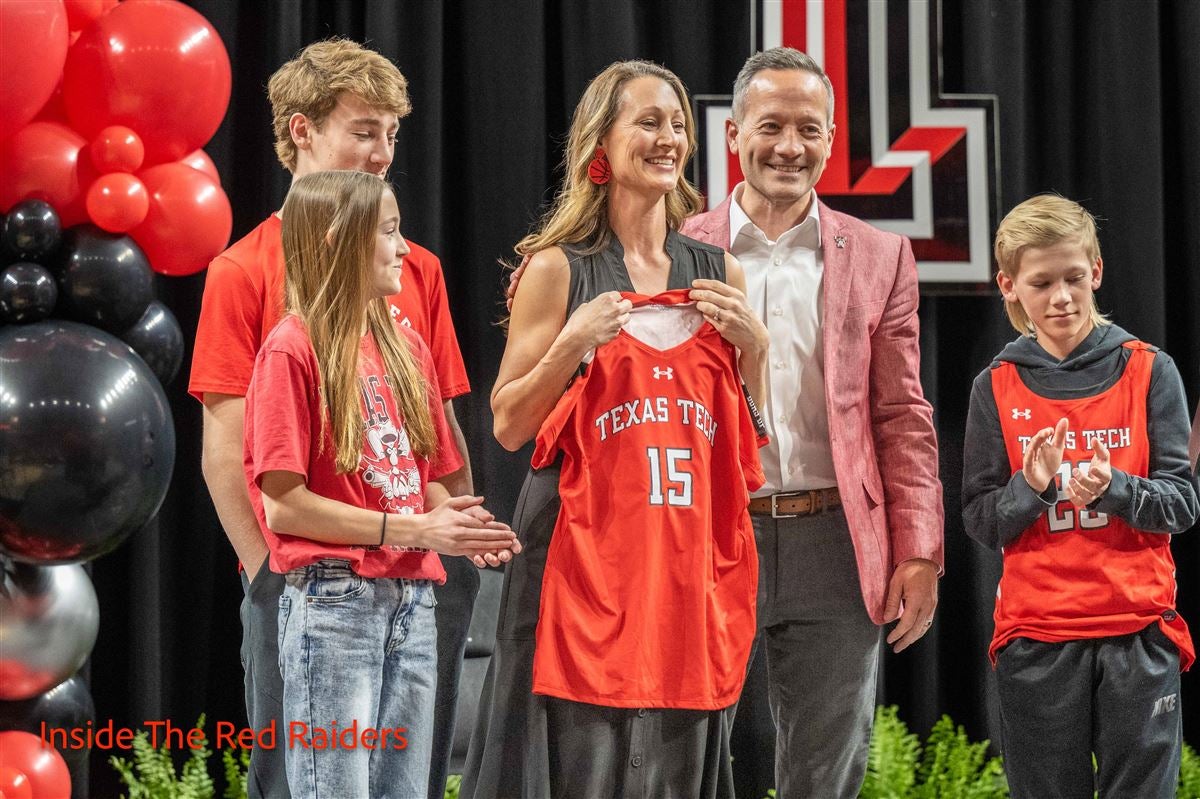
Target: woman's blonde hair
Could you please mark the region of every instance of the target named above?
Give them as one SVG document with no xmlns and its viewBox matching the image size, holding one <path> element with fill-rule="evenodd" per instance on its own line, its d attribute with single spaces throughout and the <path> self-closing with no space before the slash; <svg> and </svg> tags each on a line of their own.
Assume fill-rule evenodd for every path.
<svg viewBox="0 0 1200 799">
<path fill-rule="evenodd" d="M 404 118 L 411 110 L 406 78 L 388 58 L 349 39 L 331 38 L 308 45 L 272 75 L 268 83 L 268 95 L 272 110 L 276 154 L 281 164 L 293 173 L 297 162 L 297 149 L 290 132 L 290 119 L 296 113 L 302 113 L 319 131 L 335 107 L 341 94 L 347 92 L 360 98 L 369 106 Z"/>
<path fill-rule="evenodd" d="M 642 77 L 653 77 L 665 81 L 676 94 L 683 112 L 688 146 L 685 163 L 696 151 L 695 125 L 689 98 L 683 84 L 673 72 L 655 63 L 639 60 L 614 62 L 597 75 L 587 87 L 574 112 L 563 161 L 564 179 L 550 209 L 534 232 L 522 239 L 515 247 L 517 254 L 523 256 L 563 243 L 582 244 L 590 251 L 597 251 L 607 246 L 610 233 L 607 216 L 608 186 L 593 184 L 588 176 L 588 167 L 601 140 L 611 129 L 619 113 L 622 91 L 627 82 Z M 668 226 L 676 230 L 685 219 L 703 209 L 700 195 L 685 177 L 681 177 L 665 200 Z"/>
<path fill-rule="evenodd" d="M 1030 198 L 1013 208 L 1001 222 L 995 236 L 994 256 L 1000 271 L 1014 281 L 1019 271 L 1021 259 L 1027 249 L 1050 247 L 1064 242 L 1077 243 L 1081 246 L 1090 264 L 1094 264 L 1101 256 L 1095 217 L 1078 203 L 1056 194 L 1041 194 Z M 1019 302 L 1004 301 L 1004 306 L 1012 326 L 1023 335 L 1034 335 L 1037 330 Z M 1090 314 L 1093 325 L 1102 326 L 1112 322 L 1100 312 L 1093 294 Z"/>
<path fill-rule="evenodd" d="M 394 324 L 386 298 L 374 297 L 372 270 L 381 200 L 391 188 L 377 177 L 354 171 L 327 171 L 309 174 L 294 181 L 281 211 L 286 283 L 286 311 L 299 317 L 306 327 L 318 362 L 319 398 L 324 410 L 320 450 L 324 449 L 324 434 L 327 423 L 331 428 L 337 472 L 347 473 L 357 469 L 362 452 L 364 425 L 358 374 L 360 344 L 364 329 L 374 336 L 401 419 L 414 451 L 428 459 L 436 453 L 437 443 L 428 404 L 428 384 L 412 351 Z"/>
</svg>

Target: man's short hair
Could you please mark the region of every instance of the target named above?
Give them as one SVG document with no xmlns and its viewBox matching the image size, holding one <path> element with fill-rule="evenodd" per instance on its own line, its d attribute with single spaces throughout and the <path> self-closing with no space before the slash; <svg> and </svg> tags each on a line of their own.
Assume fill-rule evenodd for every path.
<svg viewBox="0 0 1200 799">
<path fill-rule="evenodd" d="M 276 153 L 282 165 L 290 171 L 296 170 L 297 151 L 289 130 L 290 118 L 297 113 L 304 114 L 318 130 L 335 107 L 341 93 L 348 92 L 360 98 L 371 107 L 392 113 L 400 119 L 411 112 L 407 81 L 397 67 L 386 57 L 355 42 L 341 38 L 333 38 L 308 45 L 273 74 L 268 83 L 268 95 L 272 109 Z"/>
<path fill-rule="evenodd" d="M 732 111 L 734 122 L 740 122 L 743 117 L 746 91 L 756 74 L 764 70 L 794 70 L 810 72 L 822 80 L 827 96 L 827 125 L 832 126 L 834 111 L 834 92 L 829 78 L 819 64 L 807 54 L 790 47 L 776 47 L 753 54 L 744 64 L 734 83 Z"/>
</svg>

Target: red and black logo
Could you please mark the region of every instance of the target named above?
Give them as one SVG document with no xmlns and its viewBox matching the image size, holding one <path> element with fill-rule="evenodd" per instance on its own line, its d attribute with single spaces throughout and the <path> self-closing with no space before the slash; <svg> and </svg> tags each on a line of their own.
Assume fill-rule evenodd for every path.
<svg viewBox="0 0 1200 799">
<path fill-rule="evenodd" d="M 834 88 L 836 134 L 831 155 L 816 189 L 822 200 L 834 208 L 911 239 L 923 290 L 945 291 L 990 285 L 992 272 L 991 237 L 999 207 L 997 101 L 993 95 L 944 94 L 940 87 L 940 4 L 937 0 L 750 0 L 755 51 L 786 45 L 803 51 L 822 64 Z M 711 209 L 721 203 L 742 178 L 738 161 L 725 144 L 724 124 L 731 112 L 731 96 L 698 95 L 696 99 L 700 146 L 695 177 Z"/>
</svg>

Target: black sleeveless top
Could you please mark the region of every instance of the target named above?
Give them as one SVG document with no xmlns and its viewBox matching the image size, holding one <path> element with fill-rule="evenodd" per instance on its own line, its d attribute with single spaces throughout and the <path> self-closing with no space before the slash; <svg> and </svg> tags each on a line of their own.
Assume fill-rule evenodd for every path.
<svg viewBox="0 0 1200 799">
<path fill-rule="evenodd" d="M 625 265 L 623 248 L 614 234 L 607 247 L 597 252 L 585 253 L 580 245 L 562 245 L 570 266 L 570 284 L 567 312 L 568 317 L 582 304 L 607 291 L 635 292 Z M 667 290 L 689 288 L 694 279 L 726 280 L 724 253 L 722 249 L 684 236 L 674 230 L 668 230 L 664 248 L 671 260 Z"/>
</svg>

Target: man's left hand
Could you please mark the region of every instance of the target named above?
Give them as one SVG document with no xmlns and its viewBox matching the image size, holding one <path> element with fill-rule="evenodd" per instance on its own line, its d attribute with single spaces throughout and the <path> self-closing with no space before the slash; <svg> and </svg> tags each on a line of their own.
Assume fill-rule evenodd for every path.
<svg viewBox="0 0 1200 799">
<path fill-rule="evenodd" d="M 898 653 L 917 641 L 930 629 L 938 600 L 937 594 L 938 566 L 930 560 L 915 558 L 904 561 L 897 566 L 890 581 L 885 609 L 885 622 L 900 619 L 885 640 Z"/>
</svg>

